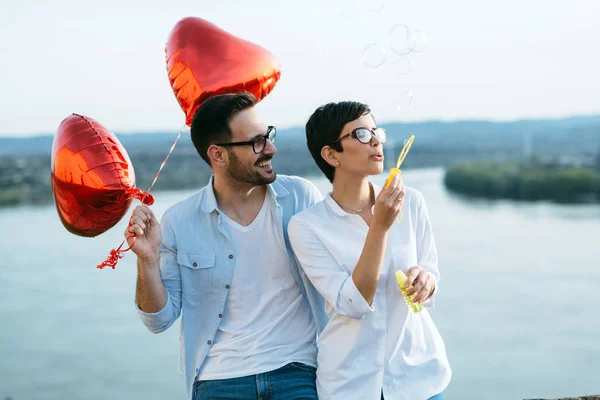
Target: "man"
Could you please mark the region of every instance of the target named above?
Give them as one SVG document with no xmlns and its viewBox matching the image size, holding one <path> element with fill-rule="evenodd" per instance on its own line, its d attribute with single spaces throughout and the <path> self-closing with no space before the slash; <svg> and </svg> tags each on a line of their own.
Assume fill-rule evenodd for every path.
<svg viewBox="0 0 600 400">
<path fill-rule="evenodd" d="M 287 225 L 291 216 L 321 200 L 321 193 L 308 181 L 297 177 L 277 176 L 270 163 L 276 152 L 274 144 L 276 129 L 262 123 L 254 108 L 255 97 L 244 93 L 217 96 L 210 99 L 196 111 L 191 127 L 192 141 L 199 154 L 211 167 L 213 174 L 207 186 L 166 211 L 160 225 L 149 208 L 140 205 L 134 210 L 125 236 L 136 235 L 133 250 L 138 257 L 138 273 L 136 301 L 140 318 L 154 334 L 167 330 L 182 312 L 181 367 L 186 377 L 186 391 L 194 399 L 315 399 L 316 336 L 326 322 L 322 300 L 298 266 L 289 244 Z"/>
</svg>

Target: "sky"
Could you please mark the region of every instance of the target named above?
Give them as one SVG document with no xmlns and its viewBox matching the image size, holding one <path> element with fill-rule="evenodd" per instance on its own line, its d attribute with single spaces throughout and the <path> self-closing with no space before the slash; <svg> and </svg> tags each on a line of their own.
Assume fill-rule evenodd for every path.
<svg viewBox="0 0 600 400">
<path fill-rule="evenodd" d="M 279 127 L 302 126 L 317 107 L 330 101 L 353 100 L 369 103 L 378 122 L 471 119 L 508 120 L 600 114 L 600 23 L 600 0 L 543 1 L 539 0 L 478 1 L 474 0 L 433 1 L 427 0 L 305 0 L 301 2 L 285 0 L 196 0 L 160 1 L 0 0 L 0 136 L 25 136 L 54 133 L 62 120 L 74 112 L 92 117 L 116 133 L 144 131 L 180 131 L 185 119 L 167 79 L 164 48 L 171 29 L 182 18 L 192 16 L 203 18 L 234 35 L 257 44 L 272 52 L 280 61 L 283 73 L 273 92 L 256 107 L 264 120 Z M 424 33 L 428 43 L 423 52 L 409 54 L 413 72 L 397 75 L 393 66 L 407 61 L 389 50 L 384 64 L 376 68 L 367 67 L 362 53 L 366 46 L 377 43 L 387 49 L 392 27 L 400 23 Z M 413 98 L 409 108 L 405 107 L 409 92 Z"/>
</svg>

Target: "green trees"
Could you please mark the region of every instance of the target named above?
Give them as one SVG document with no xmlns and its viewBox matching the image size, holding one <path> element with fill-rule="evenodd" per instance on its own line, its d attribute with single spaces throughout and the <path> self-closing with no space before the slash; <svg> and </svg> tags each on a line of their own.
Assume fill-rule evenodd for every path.
<svg viewBox="0 0 600 400">
<path fill-rule="evenodd" d="M 582 168 L 570 167 L 566 168 L 546 167 L 533 163 L 529 164 L 516 163 L 496 163 L 470 162 L 461 164 L 447 170 L 444 180 L 445 186 L 451 191 L 477 197 L 481 197 L 493 199 L 509 199 L 533 201 L 546 200 L 564 203 L 600 202 L 600 172 L 590 168 Z"/>
</svg>

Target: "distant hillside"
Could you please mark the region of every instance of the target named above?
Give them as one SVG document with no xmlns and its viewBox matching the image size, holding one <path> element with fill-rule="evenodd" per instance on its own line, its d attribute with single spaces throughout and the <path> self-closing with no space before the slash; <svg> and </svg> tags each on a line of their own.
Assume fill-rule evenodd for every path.
<svg viewBox="0 0 600 400">
<path fill-rule="evenodd" d="M 400 141 L 415 134 L 415 147 L 443 150 L 455 150 L 470 151 L 487 150 L 515 152 L 521 155 L 525 150 L 541 155 L 555 155 L 559 153 L 594 153 L 600 150 L 600 116 L 588 116 L 551 120 L 525 120 L 509 122 L 474 121 L 458 121 L 454 122 L 432 121 L 413 123 L 388 123 L 380 124 L 388 130 L 391 140 Z M 0 155 L 18 155 L 51 154 L 53 134 L 26 138 L 0 138 Z M 155 148 L 153 149 L 168 148 L 179 132 L 143 132 L 122 134 L 115 132 L 129 153 L 138 149 Z M 281 145 L 288 143 L 305 143 L 305 135 L 303 126 L 278 130 L 278 140 Z M 188 130 L 182 137 L 180 145 L 184 147 L 192 146 Z"/>
<path fill-rule="evenodd" d="M 0 137 L 0 156 L 7 155 L 34 155 L 51 154 L 52 145 L 54 137 L 54 134 L 20 138 L 15 137 L 5 138 Z M 119 140 L 126 148 L 129 152 L 129 148 L 140 148 L 157 147 L 163 145 L 170 145 L 179 132 L 168 133 L 162 132 L 139 132 L 141 133 L 116 134 Z"/>
<path fill-rule="evenodd" d="M 434 121 L 408 124 L 394 123 L 381 125 L 387 128 L 389 140 L 385 147 L 385 169 L 393 166 L 406 138 L 414 134 L 416 139 L 402 168 L 437 167 L 451 168 L 461 162 L 510 163 L 534 160 L 545 168 L 586 168 L 600 170 L 600 116 L 594 117 L 580 117 L 557 120 L 523 121 L 510 122 L 466 121 L 450 122 Z M 28 138 L 0 138 L 0 207 L 18 204 L 42 204 L 53 201 L 50 183 L 50 158 L 53 135 Z M 116 134 L 128 152 L 135 170 L 137 187 L 148 188 L 177 135 L 176 131 L 170 132 Z M 154 188 L 156 191 L 163 190 L 197 188 L 205 185 L 212 172 L 197 154 L 186 131 L 171 156 Z M 305 176 L 322 176 L 307 148 L 304 129 L 300 127 L 286 129 L 280 129 L 276 144 L 278 151 L 273 161 L 274 168 L 278 173 Z"/>
</svg>

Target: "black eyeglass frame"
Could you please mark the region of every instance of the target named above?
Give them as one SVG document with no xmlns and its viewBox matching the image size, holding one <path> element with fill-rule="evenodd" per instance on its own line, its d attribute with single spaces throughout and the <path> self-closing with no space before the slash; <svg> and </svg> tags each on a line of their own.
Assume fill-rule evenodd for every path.
<svg viewBox="0 0 600 400">
<path fill-rule="evenodd" d="M 215 145 L 220 146 L 226 147 L 231 146 L 246 146 L 251 145 L 253 150 L 256 155 L 262 152 L 266 146 L 266 142 L 268 139 L 271 143 L 275 143 L 277 130 L 275 126 L 268 126 L 266 134 L 259 136 L 252 140 L 248 141 L 235 142 L 225 143 L 215 143 Z M 262 140 L 264 140 L 264 143 L 261 149 L 257 152 L 256 147 L 257 143 Z"/>
<path fill-rule="evenodd" d="M 377 137 L 381 143 L 385 143 L 387 140 L 387 134 L 384 128 L 380 127 L 371 129 L 364 127 L 358 127 L 349 133 L 337 139 L 333 144 L 335 144 L 346 138 L 350 136 L 356 139 L 361 143 L 366 144 L 370 144 L 373 139 L 373 137 Z M 364 142 L 358 137 L 357 132 L 360 130 L 365 130 L 370 132 L 371 134 L 368 142 Z M 383 132 L 383 138 L 375 132 Z"/>
</svg>

